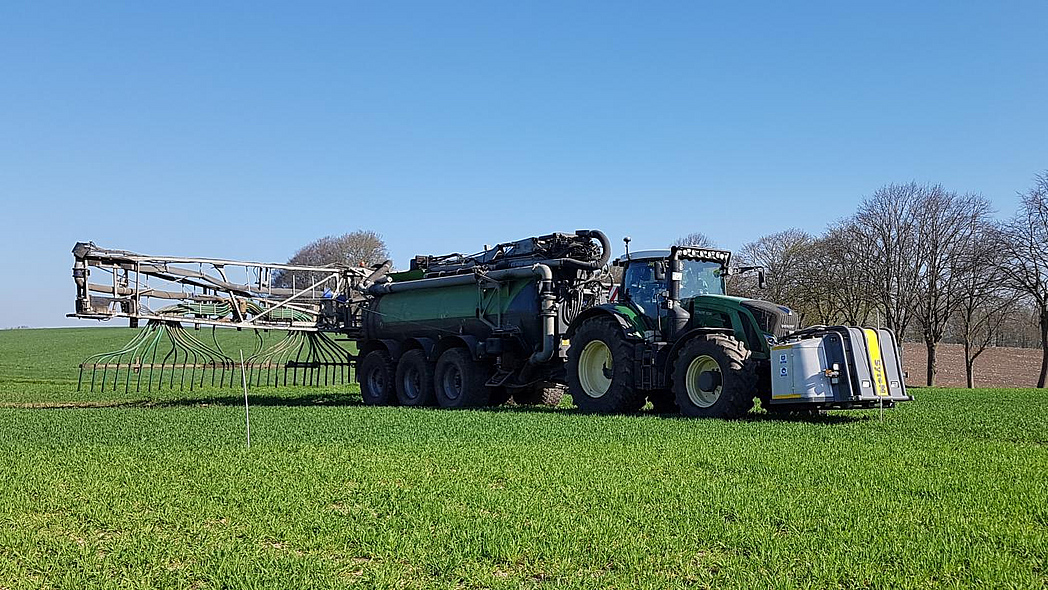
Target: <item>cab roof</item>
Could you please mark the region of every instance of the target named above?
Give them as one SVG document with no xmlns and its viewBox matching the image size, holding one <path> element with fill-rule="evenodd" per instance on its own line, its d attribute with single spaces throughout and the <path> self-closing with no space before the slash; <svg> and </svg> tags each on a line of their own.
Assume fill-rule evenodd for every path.
<svg viewBox="0 0 1048 590">
<path fill-rule="evenodd" d="M 671 249 L 650 249 L 631 252 L 628 259 L 625 254 L 617 258 L 614 262 L 615 265 L 621 265 L 626 264 L 627 260 L 636 261 L 666 259 L 670 256 Z M 723 258 L 722 263 L 727 264 L 732 252 L 715 248 L 688 247 L 680 247 L 685 250 L 689 250 L 693 252 L 700 251 L 709 255 L 711 260 L 717 260 Z M 711 253 L 717 253 L 722 256 L 715 256 Z"/>
<path fill-rule="evenodd" d="M 670 249 L 654 249 L 650 250 L 643 250 L 630 253 L 629 260 L 634 261 L 640 260 L 663 259 L 668 258 L 670 254 Z M 625 263 L 627 260 L 626 254 L 622 255 L 616 259 L 616 263 L 621 264 Z"/>
</svg>

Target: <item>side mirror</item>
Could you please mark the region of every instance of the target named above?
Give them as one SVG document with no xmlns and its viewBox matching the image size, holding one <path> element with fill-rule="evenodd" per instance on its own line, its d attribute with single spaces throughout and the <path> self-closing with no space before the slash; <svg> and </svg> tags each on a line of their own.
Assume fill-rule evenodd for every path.
<svg viewBox="0 0 1048 590">
<path fill-rule="evenodd" d="M 767 289 L 767 284 L 765 272 L 763 268 L 758 270 L 758 288 L 762 290 Z"/>
</svg>

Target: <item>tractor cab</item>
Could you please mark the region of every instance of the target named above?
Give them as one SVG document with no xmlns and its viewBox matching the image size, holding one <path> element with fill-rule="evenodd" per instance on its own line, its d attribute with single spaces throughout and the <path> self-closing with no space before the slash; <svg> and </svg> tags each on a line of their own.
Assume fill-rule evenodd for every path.
<svg viewBox="0 0 1048 590">
<path fill-rule="evenodd" d="M 680 302 L 704 295 L 726 295 L 725 279 L 729 273 L 730 252 L 705 248 L 675 247 L 671 249 L 646 250 L 627 254 L 614 261 L 613 265 L 623 267 L 623 280 L 614 295 L 616 299 L 632 303 L 648 317 L 656 320 L 675 304 L 669 301 Z"/>
<path fill-rule="evenodd" d="M 755 299 L 727 296 L 725 278 L 734 273 L 758 272 L 758 285 L 764 288 L 764 273 L 761 267 L 731 268 L 731 251 L 700 247 L 675 246 L 668 249 L 638 251 L 621 256 L 612 264 L 623 268 L 622 282 L 612 294 L 612 303 L 633 308 L 647 326 L 645 330 L 665 342 L 673 342 L 697 330 L 722 330 L 731 332 L 753 352 L 755 360 L 769 358 L 772 343 L 797 328 L 797 321 L 789 308 L 770 302 Z"/>
</svg>

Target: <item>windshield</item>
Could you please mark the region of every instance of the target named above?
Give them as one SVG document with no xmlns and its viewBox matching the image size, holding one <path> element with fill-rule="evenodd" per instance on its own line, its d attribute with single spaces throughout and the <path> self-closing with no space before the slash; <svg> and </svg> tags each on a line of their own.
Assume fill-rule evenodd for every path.
<svg viewBox="0 0 1048 590">
<path fill-rule="evenodd" d="M 681 260 L 682 268 L 682 275 L 680 291 L 680 299 L 692 298 L 698 295 L 713 294 L 725 294 L 724 281 L 724 271 L 720 263 L 711 261 Z"/>
</svg>

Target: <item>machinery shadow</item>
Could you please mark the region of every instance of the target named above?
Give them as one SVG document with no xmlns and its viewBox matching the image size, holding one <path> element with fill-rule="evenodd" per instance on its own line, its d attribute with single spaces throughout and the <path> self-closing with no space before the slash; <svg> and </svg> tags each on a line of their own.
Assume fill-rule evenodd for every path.
<svg viewBox="0 0 1048 590">
<path fill-rule="evenodd" d="M 263 394 L 253 395 L 249 393 L 248 400 L 250 406 L 295 407 L 329 407 L 362 406 L 362 401 L 359 397 L 350 394 L 328 393 L 322 393 L 290 396 L 272 395 Z M 143 402 L 133 402 L 127 405 L 139 407 L 153 407 L 224 406 L 244 406 L 244 395 L 226 395 L 203 396 L 188 398 L 153 400 L 147 400 Z"/>
<path fill-rule="evenodd" d="M 820 414 L 816 415 L 796 414 L 782 414 L 762 412 L 760 413 L 750 413 L 732 421 L 739 422 L 755 423 L 768 422 L 788 422 L 833 425 L 858 423 L 876 419 L 876 417 L 865 415 L 843 414 Z M 676 414 L 648 414 L 668 419 L 685 420 L 703 420 L 700 418 L 692 418 Z"/>
<path fill-rule="evenodd" d="M 231 393 L 166 399 L 152 398 L 129 400 L 40 403 L 15 406 L 29 409 L 124 408 L 167 408 L 223 406 L 242 406 L 244 402 L 242 394 Z M 289 396 L 249 393 L 249 405 L 259 407 L 365 407 L 358 394 L 322 393 Z M 734 421 L 741 422 L 790 422 L 833 425 L 857 423 L 877 419 L 877 416 L 834 413 L 813 415 L 776 414 L 761 412 L 748 414 Z M 534 405 L 518 405 L 511 403 L 505 405 L 476 408 L 461 411 L 507 414 L 512 413 L 578 416 L 604 416 L 600 414 L 588 414 L 574 407 Z M 703 420 L 683 416 L 676 413 L 657 413 L 650 409 L 620 415 L 692 422 Z M 433 407 L 411 408 L 416 411 L 457 411 Z"/>
</svg>

